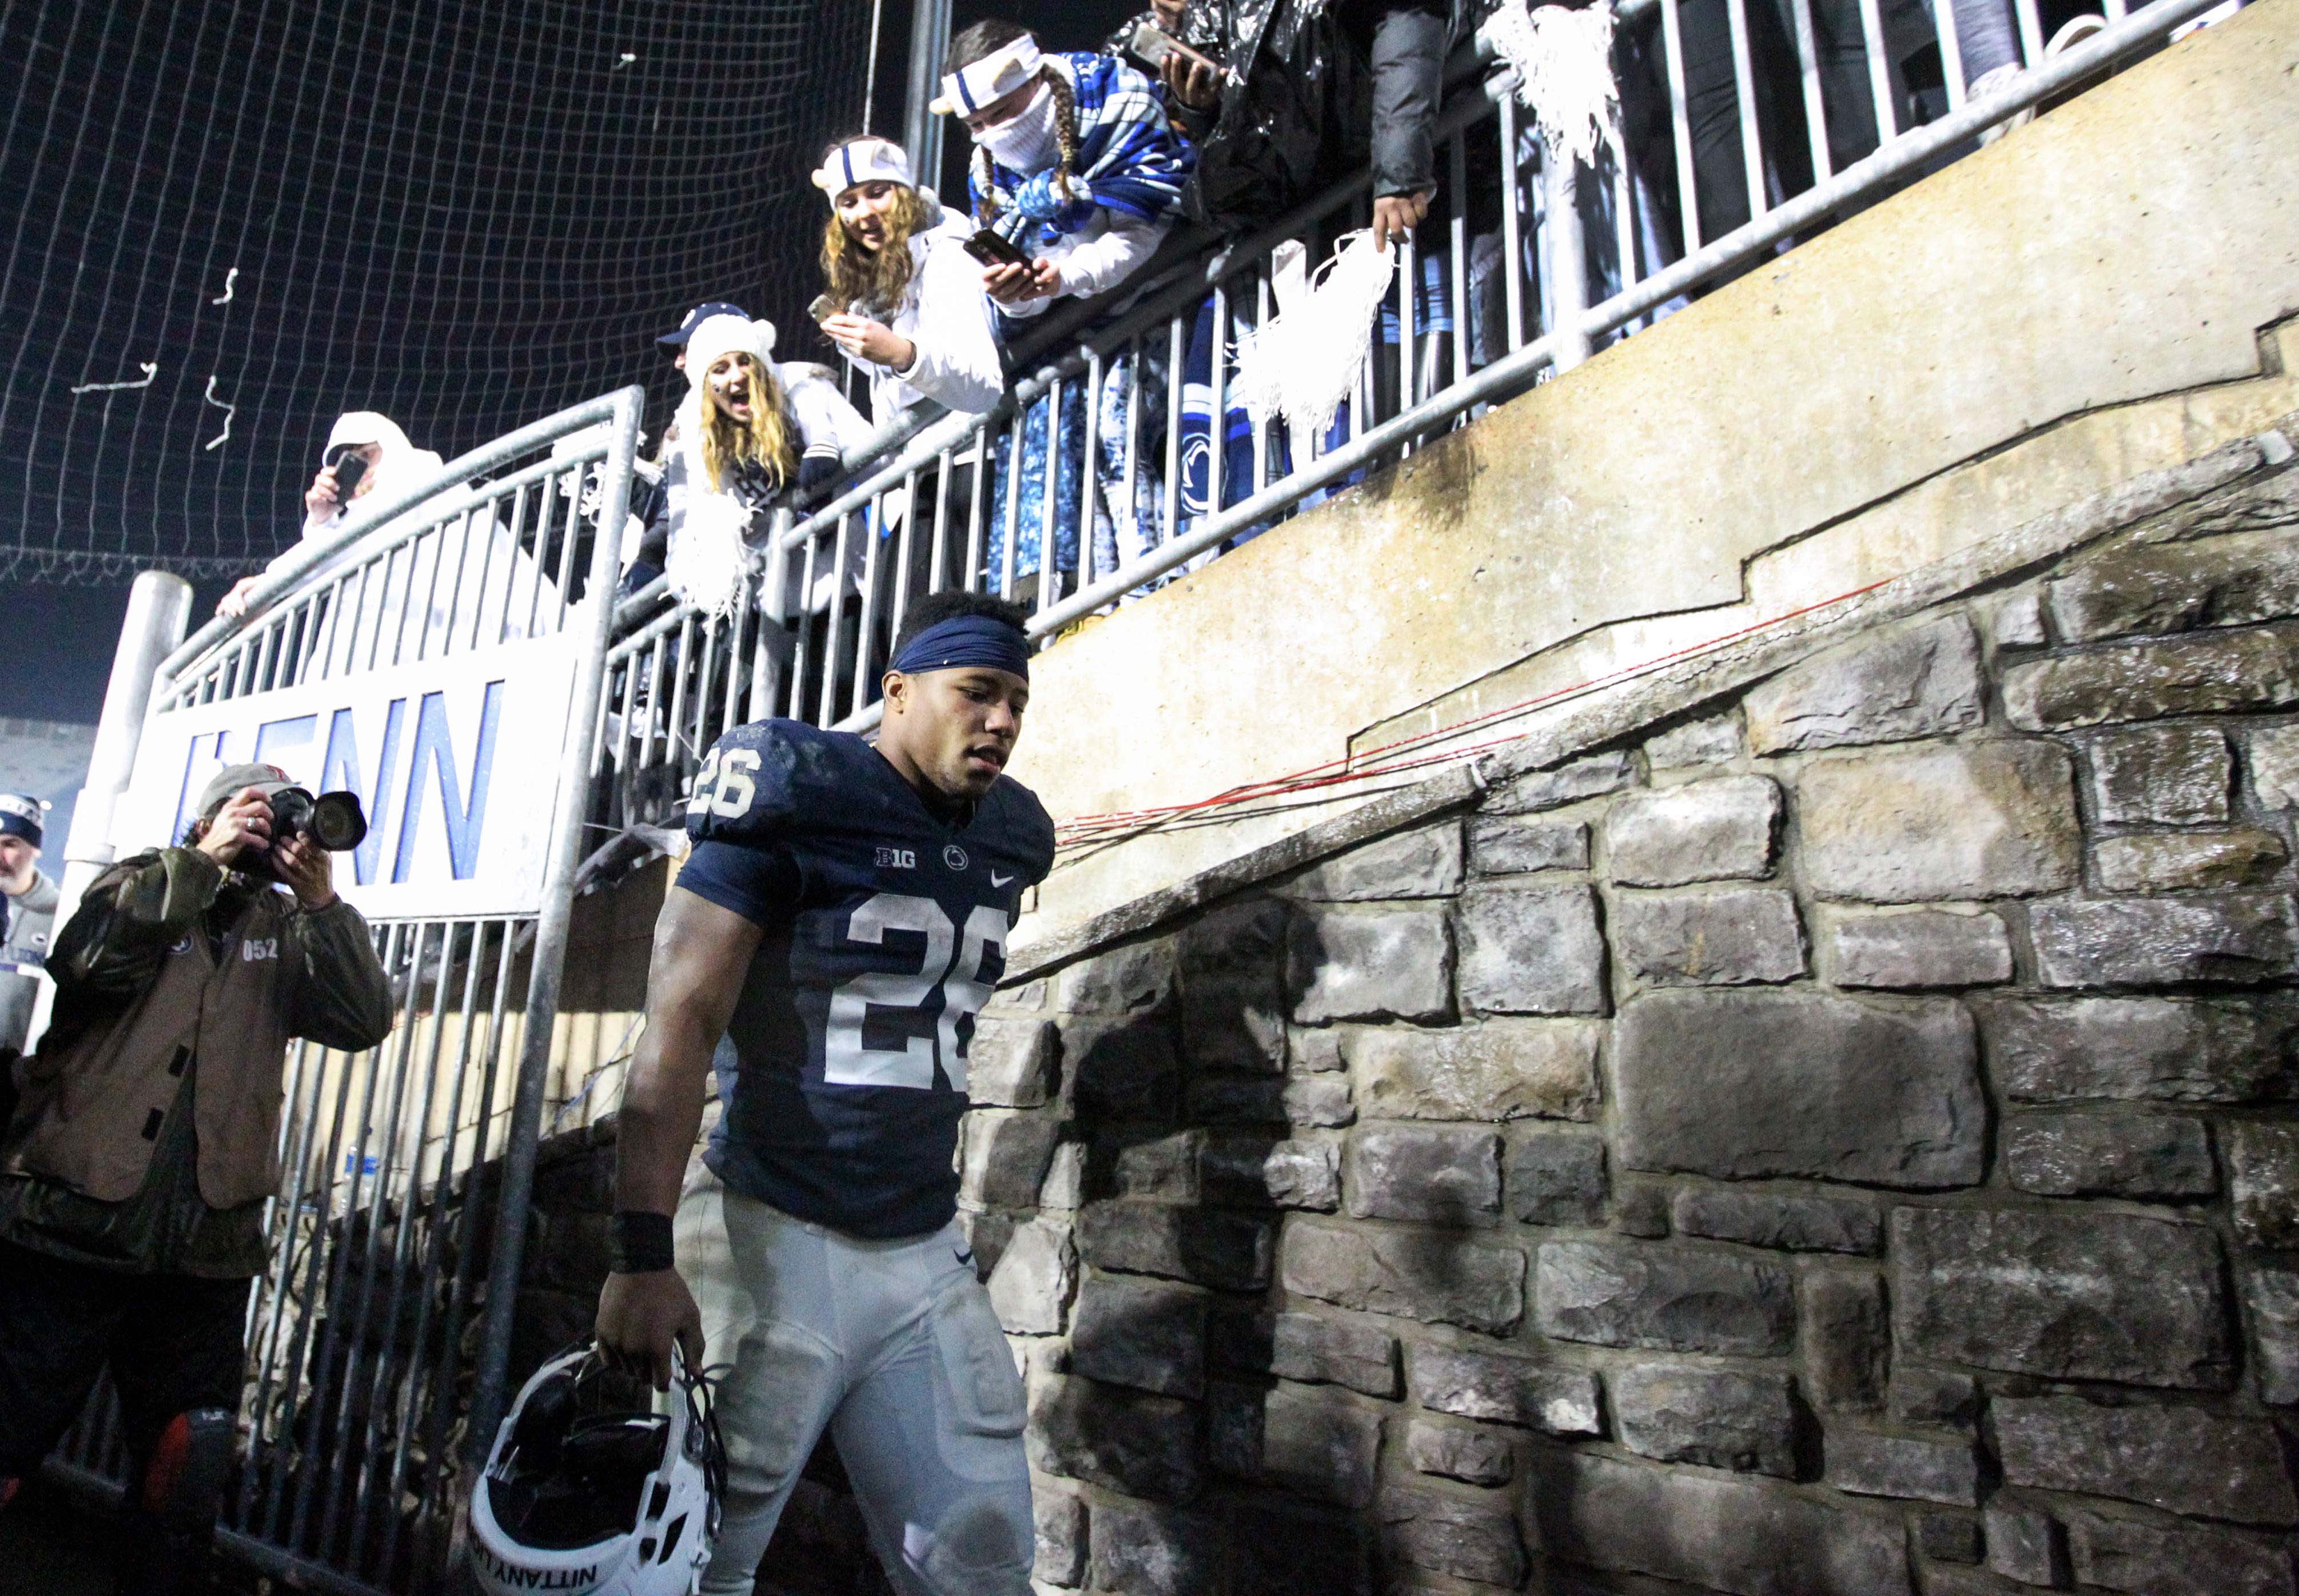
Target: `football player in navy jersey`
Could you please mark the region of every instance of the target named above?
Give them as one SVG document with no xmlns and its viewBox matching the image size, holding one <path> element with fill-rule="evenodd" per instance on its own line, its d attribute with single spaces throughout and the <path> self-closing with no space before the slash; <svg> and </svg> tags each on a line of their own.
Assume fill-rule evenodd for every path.
<svg viewBox="0 0 2299 1596">
<path fill-rule="evenodd" d="M 825 1426 L 831 1429 L 884 1566 L 904 1596 L 1023 1596 L 1034 1554 L 1022 1383 L 955 1218 L 954 1154 L 975 1016 L 994 990 L 1021 896 L 1051 868 L 1054 828 L 1034 795 L 1005 775 L 1027 703 L 1029 649 L 1021 608 L 977 593 L 933 594 L 912 608 L 895 642 L 878 741 L 775 719 L 730 731 L 708 754 L 688 806 L 692 851 L 667 897 L 654 939 L 644 1030 L 631 1067 L 619 1122 L 615 1261 L 598 1311 L 602 1345 L 667 1385 L 674 1341 L 693 1369 L 712 1355 L 728 1467 L 723 1528 L 701 1589 L 747 1595 L 782 1508 Z M 723 1116 L 682 1193 L 716 1050 Z"/>
</svg>

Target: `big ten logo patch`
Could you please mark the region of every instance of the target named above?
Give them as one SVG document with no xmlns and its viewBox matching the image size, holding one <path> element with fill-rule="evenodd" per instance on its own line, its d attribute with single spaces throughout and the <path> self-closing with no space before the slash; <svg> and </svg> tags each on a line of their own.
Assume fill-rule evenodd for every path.
<svg viewBox="0 0 2299 1596">
<path fill-rule="evenodd" d="M 278 956 L 278 939 L 275 938 L 253 938 L 243 940 L 240 946 L 240 955 L 244 963 L 270 959 L 276 960 Z"/>
<path fill-rule="evenodd" d="M 917 856 L 914 849 L 879 846 L 876 850 L 875 864 L 877 868 L 910 870 L 917 867 Z"/>
</svg>

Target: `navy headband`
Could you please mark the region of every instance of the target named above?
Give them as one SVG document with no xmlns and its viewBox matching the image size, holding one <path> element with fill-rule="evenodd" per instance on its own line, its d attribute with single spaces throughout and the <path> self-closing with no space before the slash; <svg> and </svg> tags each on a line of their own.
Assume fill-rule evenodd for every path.
<svg viewBox="0 0 2299 1596">
<path fill-rule="evenodd" d="M 961 615 L 940 621 L 924 629 L 902 649 L 889 668 L 909 674 L 972 666 L 997 669 L 1028 680 L 1030 648 L 1025 634 L 1008 622 L 985 615 Z"/>
</svg>

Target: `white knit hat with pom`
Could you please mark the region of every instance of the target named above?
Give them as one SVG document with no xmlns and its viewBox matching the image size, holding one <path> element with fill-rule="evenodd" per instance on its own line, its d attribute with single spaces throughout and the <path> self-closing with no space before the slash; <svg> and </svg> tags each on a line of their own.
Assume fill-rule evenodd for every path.
<svg viewBox="0 0 2299 1596">
<path fill-rule="evenodd" d="M 773 323 L 726 315 L 714 315 L 699 323 L 687 342 L 685 371 L 692 391 L 700 391 L 706 374 L 717 360 L 728 353 L 746 352 L 753 356 L 763 368 L 771 369 L 771 354 L 777 337 Z"/>
</svg>

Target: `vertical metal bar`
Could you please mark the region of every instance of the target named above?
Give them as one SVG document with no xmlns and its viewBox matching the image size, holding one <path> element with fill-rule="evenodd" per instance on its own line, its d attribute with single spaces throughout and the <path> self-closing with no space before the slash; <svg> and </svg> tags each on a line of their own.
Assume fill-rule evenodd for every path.
<svg viewBox="0 0 2299 1596">
<path fill-rule="evenodd" d="M 1453 334 L 1452 385 L 1466 380 L 1469 369 L 1470 332 L 1473 312 L 1469 294 L 1469 240 L 1466 213 L 1467 210 L 1465 147 L 1468 130 L 1465 126 L 1455 134 L 1449 144 L 1449 177 L 1452 197 L 1449 222 Z"/>
<path fill-rule="evenodd" d="M 1399 244 L 1397 379 L 1398 390 L 1398 414 L 1411 409 L 1415 401 L 1415 365 L 1417 329 L 1417 294 L 1419 266 L 1415 237 L 1408 233 Z M 1413 453 L 1413 441 L 1407 440 L 1399 450 L 1400 459 Z"/>
<path fill-rule="evenodd" d="M 1726 0 L 1743 157 L 1750 219 L 1761 218 L 1770 209 L 1768 187 L 1766 184 L 1745 0 Z"/>
<path fill-rule="evenodd" d="M 997 589 L 998 596 L 1010 600 L 1014 583 L 1020 506 L 1023 494 L 1022 466 L 1027 426 L 1026 412 L 1017 409 L 1012 423 L 1008 451 L 1008 488 L 1001 569 Z"/>
<path fill-rule="evenodd" d="M 1060 580 L 1057 550 L 1059 509 L 1059 487 L 1065 452 L 1061 422 L 1064 380 L 1058 377 L 1051 382 L 1046 398 L 1048 411 L 1046 471 L 1042 494 L 1038 550 L 1037 611 L 1049 608 L 1058 594 Z M 1081 506 L 1084 496 L 1081 484 Z"/>
<path fill-rule="evenodd" d="M 805 693 L 806 664 L 809 651 L 806 634 L 809 626 L 811 594 L 816 579 L 817 553 L 821 541 L 818 529 L 808 533 L 805 542 L 805 565 L 796 597 L 796 613 L 793 623 L 796 637 L 788 703 L 785 709 L 786 718 L 801 719 Z"/>
<path fill-rule="evenodd" d="M 1195 318 L 1193 311 L 1177 311 L 1168 321 L 1168 366 L 1166 443 L 1163 542 L 1180 535 L 1182 501 L 1182 412 L 1186 377 L 1186 350 L 1183 329 L 1183 315 Z"/>
<path fill-rule="evenodd" d="M 1211 338 L 1209 348 L 1209 445 L 1208 461 L 1208 514 L 1217 514 L 1224 506 L 1227 423 L 1227 389 L 1226 376 L 1230 306 L 1226 282 L 1216 282 L 1212 298 Z"/>
<path fill-rule="evenodd" d="M 1579 162 L 1572 156 L 1549 148 L 1544 151 L 1542 175 L 1546 190 L 1545 268 L 1551 280 L 1556 346 L 1554 368 L 1559 373 L 1569 370 L 1588 358 L 1591 343 L 1584 324 L 1587 307 L 1585 246 L 1578 201 Z"/>
<path fill-rule="evenodd" d="M 771 520 L 768 556 L 762 578 L 762 615 L 757 635 L 757 659 L 751 689 L 748 718 L 754 722 L 774 715 L 784 688 L 781 648 L 785 639 L 796 641 L 788 615 L 790 550 L 787 539 L 796 518 L 788 508 L 776 509 Z"/>
<path fill-rule="evenodd" d="M 1681 208 L 1681 220 L 1686 257 L 1697 252 L 1704 243 L 1699 215 L 1689 116 L 1688 112 L 1679 0 L 1660 0 Z"/>
<path fill-rule="evenodd" d="M 711 699 L 723 624 L 714 617 L 707 620 L 698 616 L 693 623 L 700 641 L 700 656 L 694 662 L 692 727 L 687 745 L 699 760 L 710 737 L 708 732 L 711 709 Z"/>
<path fill-rule="evenodd" d="M 1096 519 L 1094 507 L 1100 499 L 1099 462 L 1100 426 L 1105 373 L 1100 351 L 1089 347 L 1088 366 L 1083 391 L 1085 420 L 1083 430 L 1080 489 L 1078 564 L 1082 587 L 1091 581 L 1093 569 Z M 1117 522 L 1114 506 L 1110 514 L 1114 542 Z"/>
<path fill-rule="evenodd" d="M 842 616 L 850 533 L 855 513 L 850 510 L 839 517 L 831 569 L 827 575 L 828 597 L 823 609 L 825 629 L 822 674 L 816 724 L 827 727 L 835 720 L 834 707 L 842 625 Z"/>
<path fill-rule="evenodd" d="M 687 684 L 694 667 L 694 614 L 690 610 L 681 612 L 674 642 L 670 643 L 666 668 L 670 672 L 670 699 L 662 721 L 668 741 L 667 760 L 684 768 L 685 754 L 681 746 L 685 740 Z"/>
<path fill-rule="evenodd" d="M 580 791 L 589 753 L 582 737 L 573 737 L 563 753 L 557 790 L 571 797 L 557 819 L 532 958 L 519 1076 L 488 1274 L 489 1312 L 477 1369 L 469 1432 L 474 1463 L 485 1457 L 504 1409 L 513 1316 L 502 1309 L 512 1301 L 523 1259 L 526 1219 L 535 1172 L 543 1088 L 550 1063 L 583 833 L 583 813 L 571 796 Z M 590 607 L 589 626 L 578 640 L 569 724 L 587 727 L 594 718 L 612 626 L 613 605 L 604 600 L 614 586 L 644 395 L 634 385 L 616 394 L 610 459 L 587 585 L 601 600 Z"/>
<path fill-rule="evenodd" d="M 1894 141 L 1898 136 L 1898 120 L 1893 102 L 1890 63 L 1888 59 L 1877 0 L 1860 0 L 1860 11 L 1872 96 L 1879 148 Z M 1953 0 L 1941 0 L 1942 4 Z"/>
<path fill-rule="evenodd" d="M 1257 492 L 1270 484 L 1269 427 L 1257 419 L 1253 423 L 1253 482 L 1249 492 Z M 1271 318 L 1272 293 L 1267 260 L 1266 256 L 1255 272 L 1255 327 L 1257 330 L 1267 325 Z M 1315 442 L 1313 438 L 1312 453 L 1314 458 Z"/>
<path fill-rule="evenodd" d="M 560 558 L 560 575 L 558 582 L 552 630 L 553 633 L 563 630 L 577 574 L 575 565 L 578 544 L 579 501 L 583 467 L 572 467 L 575 475 L 574 492 L 557 497 L 563 516 Z"/>
<path fill-rule="evenodd" d="M 1144 387 L 1143 372 L 1147 351 L 1144 339 L 1138 337 L 1131 341 L 1124 359 L 1126 369 L 1126 399 L 1122 478 L 1123 516 L 1134 525 L 1133 542 L 1145 546 L 1150 542 L 1150 530 L 1140 525 L 1141 412 Z M 1126 552 L 1122 543 L 1114 550 L 1115 561 L 1112 575 L 1126 564 Z M 1125 523 L 1113 515 L 1114 531 L 1121 531 Z"/>
<path fill-rule="evenodd" d="M 1947 111 L 1950 114 L 1961 109 L 1967 97 L 1960 32 L 1955 15 L 1952 0 L 1935 0 L 1932 9 L 1946 86 Z M 2110 21 L 2120 20 L 2121 0 L 2108 0 Z"/>
<path fill-rule="evenodd" d="M 2013 0 L 2025 64 L 2031 69 L 2040 64 L 2044 59 L 2045 41 L 2036 0 Z"/>
<path fill-rule="evenodd" d="M 746 575 L 741 584 L 737 605 L 729 621 L 725 653 L 726 679 L 723 691 L 718 732 L 722 735 L 740 722 L 738 688 L 743 673 L 744 657 L 742 644 L 746 629 L 755 629 L 759 614 L 756 587 L 759 578 Z"/>
<path fill-rule="evenodd" d="M 925 515 L 919 500 L 919 473 L 915 467 L 906 474 L 903 492 L 904 513 L 895 550 L 894 589 L 888 619 L 890 637 L 901 628 L 910 603 L 909 581 L 915 547 L 915 539 Z"/>
<path fill-rule="evenodd" d="M 1798 56 L 1810 153 L 1816 181 L 1824 181 L 1833 174 L 1814 30 L 1811 12 L 1811 0 L 1791 0 L 1796 46 Z M 1953 0 L 1936 0 L 1935 9 L 1946 9 Z"/>
<path fill-rule="evenodd" d="M 471 600 L 467 649 L 477 649 L 493 578 L 497 544 L 502 541 L 502 524 L 496 514 L 502 502 L 502 494 L 491 494 L 483 506 L 489 531 L 481 553 L 477 578 Z M 462 626 L 460 616 L 451 624 L 448 640 L 443 652 L 454 652 L 454 639 Z M 510 556 L 510 568 L 505 571 L 506 590 L 515 578 L 516 555 Z M 459 576 L 458 599 L 459 610 L 461 591 Z M 512 550 L 516 549 L 515 537 L 511 542 Z"/>
<path fill-rule="evenodd" d="M 947 557 L 950 541 L 949 504 L 950 479 L 954 467 L 954 451 L 946 448 L 937 455 L 932 539 L 929 550 L 928 593 L 940 592 L 950 585 Z"/>
<path fill-rule="evenodd" d="M 1501 157 L 1499 166 L 1503 188 L 1501 211 L 1503 249 L 1506 258 L 1506 347 L 1510 353 L 1521 347 L 1525 338 L 1523 311 L 1525 260 L 1523 236 L 1521 176 L 1517 155 L 1520 137 L 1517 94 L 1514 88 L 1500 97 L 1498 122 Z"/>
<path fill-rule="evenodd" d="M 987 575 L 984 568 L 985 504 L 988 500 L 992 424 L 987 417 L 976 424 L 974 433 L 975 444 L 969 477 L 967 558 L 962 585 L 967 591 L 977 591 Z"/>
<path fill-rule="evenodd" d="M 861 532 L 864 538 L 864 564 L 853 655 L 853 676 L 848 697 L 848 715 L 859 715 L 864 706 L 868 682 L 868 663 L 876 616 L 876 585 L 880 574 L 880 551 L 885 542 L 884 497 L 884 492 L 872 494 Z"/>
</svg>

